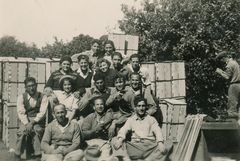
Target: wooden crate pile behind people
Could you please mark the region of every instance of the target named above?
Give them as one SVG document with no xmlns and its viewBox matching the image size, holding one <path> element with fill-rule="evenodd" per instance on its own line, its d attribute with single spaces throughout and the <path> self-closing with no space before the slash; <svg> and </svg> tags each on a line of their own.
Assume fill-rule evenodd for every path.
<svg viewBox="0 0 240 161">
<path fill-rule="evenodd" d="M 19 126 L 19 122 L 17 114 L 16 104 L 18 96 L 22 94 L 25 90 L 24 81 L 26 77 L 33 77 L 37 80 L 38 86 L 38 91 L 43 91 L 47 79 L 46 76 L 46 61 L 34 60 L 30 58 L 19 58 L 15 59 L 10 57 L 1 61 L 1 98 L 3 109 L 2 113 L 3 113 L 2 126 L 3 124 L 2 131 L 2 135 L 3 141 L 7 148 L 11 148 L 15 147 L 17 135 L 17 130 Z"/>
</svg>

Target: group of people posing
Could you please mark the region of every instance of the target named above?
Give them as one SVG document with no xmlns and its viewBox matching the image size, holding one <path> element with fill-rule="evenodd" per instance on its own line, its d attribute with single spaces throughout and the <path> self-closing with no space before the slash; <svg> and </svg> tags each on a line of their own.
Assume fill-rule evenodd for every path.
<svg viewBox="0 0 240 161">
<path fill-rule="evenodd" d="M 114 51 L 114 44 L 110 41 L 105 42 L 105 54 L 101 55 L 95 54 L 99 46 L 98 41 L 93 41 L 91 50 L 80 54 L 76 54 L 71 57 L 67 56 L 62 57 L 60 61 L 60 68 L 51 74 L 42 93 L 37 91 L 37 83 L 35 78 L 29 77 L 24 80 L 26 92 L 19 96 L 17 102 L 17 110 L 19 119 L 21 123 L 17 135 L 16 158 L 32 157 L 39 158 L 43 161 L 79 161 L 84 160 L 89 161 L 100 160 L 98 161 L 116 160 L 120 159 L 128 161 L 133 160 L 164 160 L 168 151 L 172 146 L 164 140 L 160 126 L 161 122 L 161 114 L 157 100 L 153 94 L 151 88 L 151 84 L 147 69 L 141 67 L 140 60 L 137 54 L 133 54 L 129 59 L 124 60 L 121 54 Z M 70 68 L 74 61 L 78 61 L 79 67 L 75 72 Z"/>
</svg>

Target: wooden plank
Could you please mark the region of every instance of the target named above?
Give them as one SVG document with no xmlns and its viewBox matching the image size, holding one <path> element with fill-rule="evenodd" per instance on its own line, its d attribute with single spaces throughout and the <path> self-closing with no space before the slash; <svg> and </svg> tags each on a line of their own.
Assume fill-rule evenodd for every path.
<svg viewBox="0 0 240 161">
<path fill-rule="evenodd" d="M 148 64 L 141 64 L 142 67 L 148 70 L 149 75 L 151 82 L 155 81 L 155 74 L 156 76 L 155 69 L 155 64 L 153 63 L 149 64 L 151 63 L 146 63 Z"/>
<path fill-rule="evenodd" d="M 4 82 L 8 82 L 10 73 L 11 73 L 10 64 L 9 62 L 4 62 L 3 65 L 3 72 L 4 70 L 3 75 L 4 79 L 3 77 Z"/>
<path fill-rule="evenodd" d="M 52 62 L 51 63 L 51 68 L 50 66 L 51 72 L 51 73 L 59 69 L 60 65 L 59 66 L 59 62 L 54 62 L 56 61 Z"/>
<path fill-rule="evenodd" d="M 8 85 L 9 89 L 8 87 L 9 93 L 9 97 L 8 102 L 17 102 L 18 88 L 18 84 L 16 83 L 9 83 L 9 87 Z"/>
<path fill-rule="evenodd" d="M 185 79 L 185 66 L 184 62 L 172 62 L 171 67 L 172 78 L 173 80 L 176 79 Z"/>
<path fill-rule="evenodd" d="M 27 69 L 27 63 L 18 63 L 18 78 L 17 82 L 24 82 L 25 79 L 27 75 L 26 71 Z"/>
<path fill-rule="evenodd" d="M 21 95 L 25 92 L 25 87 L 24 83 L 18 83 L 18 91 L 17 89 L 18 93 L 17 91 L 17 97 Z"/>
<path fill-rule="evenodd" d="M 18 69 L 18 63 L 13 62 L 15 63 L 11 62 L 10 65 L 11 66 L 10 69 L 9 81 L 13 82 L 17 82 L 18 80 L 18 71 L 17 73 Z"/>
<path fill-rule="evenodd" d="M 37 78 L 36 78 L 38 81 L 38 83 L 46 83 L 46 64 L 42 63 L 38 63 L 37 66 Z"/>
<path fill-rule="evenodd" d="M 6 117 L 5 116 L 6 121 L 5 119 L 6 127 L 9 128 L 15 128 L 19 127 L 19 122 L 17 113 L 17 109 L 16 104 L 8 105 L 9 104 L 4 104 L 5 107 L 4 107 L 6 111 L 5 113 Z"/>
<path fill-rule="evenodd" d="M 38 82 L 37 78 L 38 80 L 38 64 L 36 63 L 28 63 L 28 71 L 29 69 L 28 74 L 29 77 L 34 77 L 37 81 Z"/>
<path fill-rule="evenodd" d="M 37 90 L 40 92 L 43 92 L 45 85 L 46 84 L 38 84 Z"/>
<path fill-rule="evenodd" d="M 160 109 L 162 113 L 163 117 L 163 123 L 167 123 L 167 115 L 168 105 L 165 103 L 161 103 L 159 104 L 160 108 Z"/>
<path fill-rule="evenodd" d="M 138 36 L 128 35 L 127 34 L 126 41 L 128 41 L 128 49 L 134 50 L 138 50 L 138 46 L 139 38 Z"/>
<path fill-rule="evenodd" d="M 157 82 L 156 85 L 156 97 L 160 99 L 171 98 L 171 82 L 169 81 L 167 82 Z"/>
<path fill-rule="evenodd" d="M 17 131 L 18 129 L 17 128 L 9 129 L 8 128 L 6 129 L 7 133 L 6 140 L 6 144 L 5 144 L 8 149 L 12 149 L 10 148 L 15 149 L 16 147 L 17 135 Z"/>
<path fill-rule="evenodd" d="M 203 122 L 201 129 L 206 130 L 235 130 L 240 128 L 239 123 L 238 125 L 237 121 L 232 119 L 233 120 L 226 120 L 226 122 Z"/>
<path fill-rule="evenodd" d="M 185 97 L 186 95 L 186 91 L 185 87 L 186 89 L 185 84 L 185 80 L 173 80 L 172 83 L 172 96 L 175 97 Z"/>
<path fill-rule="evenodd" d="M 164 81 L 168 80 L 167 81 L 172 79 L 171 76 L 171 63 L 169 62 L 163 62 L 161 63 L 156 63 L 156 80 L 160 81 Z"/>
</svg>

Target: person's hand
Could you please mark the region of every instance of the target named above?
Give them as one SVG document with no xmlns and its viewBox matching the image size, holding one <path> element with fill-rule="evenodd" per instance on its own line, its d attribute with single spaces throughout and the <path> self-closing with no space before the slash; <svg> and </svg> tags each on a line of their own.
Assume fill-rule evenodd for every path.
<svg viewBox="0 0 240 161">
<path fill-rule="evenodd" d="M 115 134 L 115 131 L 116 127 L 115 122 L 114 124 L 113 122 L 109 128 L 108 133 L 109 138 L 113 138 Z"/>
<path fill-rule="evenodd" d="M 137 96 L 141 94 L 140 90 L 139 90 L 135 92 L 136 97 Z"/>
<path fill-rule="evenodd" d="M 95 128 L 94 131 L 97 133 L 101 131 L 102 130 L 103 130 L 104 123 L 103 125 L 103 123 L 99 123 Z"/>
<path fill-rule="evenodd" d="M 217 68 L 216 71 L 216 73 L 221 74 L 222 72 L 223 71 L 219 68 Z"/>
<path fill-rule="evenodd" d="M 93 94 L 93 95 L 89 97 L 89 101 L 93 100 L 94 98 L 100 96 L 96 94 Z"/>
<path fill-rule="evenodd" d="M 33 126 L 33 122 L 29 122 L 25 127 L 26 127 L 26 131 L 28 135 L 29 134 L 32 132 Z"/>
<path fill-rule="evenodd" d="M 163 142 L 158 142 L 158 147 L 162 154 L 166 154 L 167 152 L 167 148 L 166 150 L 165 146 Z"/>
<path fill-rule="evenodd" d="M 46 94 L 44 95 L 50 96 L 53 92 L 52 88 L 48 87 L 46 87 L 43 92 L 43 94 Z"/>
<path fill-rule="evenodd" d="M 113 145 L 116 150 L 117 150 L 121 147 L 122 147 L 123 142 L 122 138 L 118 138 L 114 144 L 115 145 Z"/>
<path fill-rule="evenodd" d="M 80 99 L 80 91 L 75 91 L 73 94 L 75 98 Z"/>
</svg>

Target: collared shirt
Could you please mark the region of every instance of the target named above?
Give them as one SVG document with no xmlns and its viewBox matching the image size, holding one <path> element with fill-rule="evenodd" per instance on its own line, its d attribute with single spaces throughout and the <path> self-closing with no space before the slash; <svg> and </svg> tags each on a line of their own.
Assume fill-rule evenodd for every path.
<svg viewBox="0 0 240 161">
<path fill-rule="evenodd" d="M 112 112 L 108 111 L 101 115 L 95 112 L 90 114 L 85 118 L 84 119 L 81 129 L 82 129 L 82 134 L 84 139 L 88 139 L 99 138 L 107 140 L 108 138 L 108 129 L 113 119 L 113 115 Z M 100 124 L 103 124 L 103 129 L 97 133 L 97 132 L 93 130 Z"/>
<path fill-rule="evenodd" d="M 28 122 L 29 124 L 29 119 L 26 113 L 26 110 L 24 106 L 24 100 L 23 95 L 19 95 L 21 96 L 18 96 L 17 103 L 17 111 L 20 122 L 21 121 L 25 126 Z M 39 112 L 34 119 L 35 122 L 39 122 L 45 115 L 47 110 L 48 104 L 48 98 L 45 96 L 43 96 L 41 103 L 40 109 Z M 32 98 L 28 93 L 27 96 L 27 97 L 29 101 L 29 104 L 33 109 L 36 105 L 38 97 L 37 92 L 36 93 Z"/>
<path fill-rule="evenodd" d="M 227 75 L 229 77 L 230 83 L 240 82 L 240 70 L 239 65 L 235 60 L 231 59 L 227 62 L 227 64 L 226 69 L 223 73 Z"/>
<path fill-rule="evenodd" d="M 143 118 L 139 118 L 136 114 L 127 119 L 127 120 L 125 124 L 120 130 L 117 137 L 125 139 L 126 138 L 126 134 L 131 131 L 132 133 L 132 140 L 139 140 L 143 139 L 156 140 L 157 142 L 162 141 L 163 141 L 163 137 L 161 128 L 159 127 L 157 122 L 155 118 L 151 116 L 147 115 Z"/>
<path fill-rule="evenodd" d="M 66 147 L 66 151 L 67 153 L 71 152 L 75 150 L 79 147 L 80 141 L 80 130 L 79 125 L 75 122 L 73 121 L 69 122 L 67 126 L 60 128 L 58 127 L 62 126 L 56 121 L 58 120 L 53 120 L 46 128 L 44 134 L 41 145 L 41 147 L 45 153 L 50 153 L 51 155 L 51 152 L 53 149 L 51 145 L 53 145 L 56 147 L 61 146 Z"/>
<path fill-rule="evenodd" d="M 66 108 L 68 113 L 67 116 L 68 117 L 72 111 L 73 110 L 79 109 L 78 108 L 78 99 L 74 97 L 74 94 L 73 93 L 69 93 L 69 94 L 64 91 L 63 91 L 58 90 L 54 91 L 54 93 L 56 96 L 59 102 L 59 103 L 64 104 Z"/>
<path fill-rule="evenodd" d="M 86 79 L 90 72 L 91 74 L 92 72 L 89 68 L 86 74 L 83 73 L 81 69 L 82 68 L 78 68 L 78 70 L 76 71 L 82 78 Z"/>
</svg>

